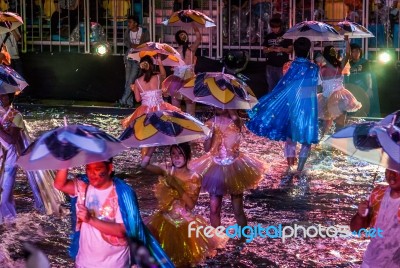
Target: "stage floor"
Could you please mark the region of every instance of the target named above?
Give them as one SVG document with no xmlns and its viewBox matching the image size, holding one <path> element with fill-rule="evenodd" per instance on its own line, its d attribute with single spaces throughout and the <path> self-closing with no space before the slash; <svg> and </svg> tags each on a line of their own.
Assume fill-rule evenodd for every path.
<svg viewBox="0 0 400 268">
<path fill-rule="evenodd" d="M 312 152 L 306 167 L 308 171 L 306 176 L 289 180 L 284 179 L 286 167 L 286 162 L 283 156 L 283 144 L 257 137 L 246 131 L 242 144 L 242 151 L 252 155 L 266 162 L 269 168 L 264 178 L 257 189 L 245 193 L 245 212 L 248 218 L 248 225 L 253 226 L 260 224 L 264 227 L 268 225 L 293 225 L 314 226 L 320 224 L 326 227 L 348 224 L 360 200 L 367 197 L 373 186 L 384 181 L 384 169 L 345 156 L 336 150 L 328 148 L 321 144 L 312 147 Z M 241 251 L 237 250 L 238 240 L 230 239 L 225 249 L 219 251 L 216 257 L 208 259 L 200 266 L 209 267 L 358 267 L 369 240 L 361 238 L 291 238 L 286 240 L 258 237 L 244 247 Z M 15 193 L 18 216 L 16 227 L 0 227 L 0 267 L 23 267 L 22 241 L 36 242 L 49 258 L 53 267 L 73 267 L 73 263 L 67 254 L 70 230 L 69 215 L 59 218 L 39 214 L 33 211 L 33 199 L 23 171 L 19 169 Z M 62 125 L 66 115 L 69 123 L 87 123 L 94 124 L 117 137 L 122 131 L 119 121 L 125 114 L 101 111 L 98 113 L 89 108 L 76 111 L 59 108 L 26 107 L 22 107 L 31 135 L 36 137 L 47 130 Z M 142 217 L 145 221 L 155 211 L 157 203 L 151 188 L 157 181 L 157 177 L 140 169 L 139 150 L 133 149 L 115 157 L 115 173 L 132 185 L 138 196 Z M 230 205 L 230 199 L 226 196 L 223 201 L 222 224 L 226 226 L 235 223 L 232 209 Z M 209 218 L 209 198 L 207 194 L 201 194 L 194 212 Z M 199 142 L 192 145 L 195 159 L 202 154 L 202 144 Z M 157 162 L 164 162 L 165 158 L 164 150 L 158 149 L 155 158 Z M 84 171 L 81 169 L 73 169 L 74 173 Z"/>
</svg>

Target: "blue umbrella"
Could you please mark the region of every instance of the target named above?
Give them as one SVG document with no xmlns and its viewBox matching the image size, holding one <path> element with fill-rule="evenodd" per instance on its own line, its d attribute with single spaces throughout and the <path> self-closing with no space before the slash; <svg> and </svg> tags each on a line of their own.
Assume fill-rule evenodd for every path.
<svg viewBox="0 0 400 268">
<path fill-rule="evenodd" d="M 299 23 L 298 23 L 289 29 L 283 36 L 283 38 L 288 39 L 296 39 L 300 37 L 305 37 L 312 41 L 342 41 L 343 37 L 330 25 L 322 22 L 316 21 L 304 21 Z"/>
<path fill-rule="evenodd" d="M 28 84 L 23 77 L 10 67 L 4 65 L 0 65 L 0 94 L 17 93 L 23 90 Z"/>
</svg>

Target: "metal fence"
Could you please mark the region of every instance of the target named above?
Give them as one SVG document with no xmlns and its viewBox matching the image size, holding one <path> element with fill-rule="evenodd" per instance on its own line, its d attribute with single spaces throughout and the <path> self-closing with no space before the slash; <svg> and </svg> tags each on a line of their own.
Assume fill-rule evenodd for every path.
<svg viewBox="0 0 400 268">
<path fill-rule="evenodd" d="M 23 34 L 22 47 L 22 52 L 54 52 L 93 53 L 93 48 L 99 41 L 99 32 L 105 33 L 102 37 L 110 46 L 113 54 L 117 55 L 125 53 L 125 48 L 123 44 L 124 33 L 127 28 L 127 16 L 133 14 L 139 17 L 143 26 L 149 30 L 152 40 L 164 42 L 175 45 L 174 33 L 180 28 L 165 26 L 161 23 L 172 14 L 175 2 L 183 2 L 186 6 L 204 13 L 216 22 L 217 27 L 202 29 L 202 43 L 200 47 L 200 54 L 212 58 L 221 58 L 226 50 L 246 50 L 251 59 L 261 61 L 265 58 L 262 49 L 264 36 L 269 30 L 268 20 L 274 16 L 279 16 L 287 29 L 298 22 L 306 20 L 319 20 L 334 24 L 345 19 L 357 22 L 365 26 L 375 34 L 375 38 L 353 40 L 365 49 L 367 57 L 373 57 L 377 51 L 385 49 L 394 50 L 399 60 L 399 10 L 397 6 L 397 1 L 383 0 L 278 0 L 160 0 L 22 0 L 0 0 L 0 8 L 21 14 L 25 23 L 21 29 Z M 324 43 L 316 43 L 315 48 L 322 47 Z M 343 46 L 337 42 L 338 47 Z"/>
</svg>

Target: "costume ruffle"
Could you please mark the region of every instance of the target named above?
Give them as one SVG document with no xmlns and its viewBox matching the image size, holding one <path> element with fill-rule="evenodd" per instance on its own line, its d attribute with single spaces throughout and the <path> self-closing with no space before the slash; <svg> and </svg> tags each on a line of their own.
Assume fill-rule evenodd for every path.
<svg viewBox="0 0 400 268">
<path fill-rule="evenodd" d="M 152 112 L 163 110 L 167 110 L 171 111 L 182 112 L 179 108 L 172 105 L 166 102 L 162 102 L 162 103 L 156 106 L 152 106 L 152 107 L 144 105 L 139 106 L 131 115 L 125 118 L 121 121 L 123 127 L 126 128 L 137 118 L 144 114 L 146 114 Z"/>
<path fill-rule="evenodd" d="M 190 169 L 194 170 L 203 176 L 202 185 L 202 190 L 214 195 L 235 194 L 240 194 L 249 189 L 253 189 L 257 187 L 259 182 L 263 177 L 267 166 L 261 161 L 240 152 L 239 156 L 235 158 L 231 164 L 227 165 L 221 165 L 216 163 L 213 156 L 211 154 L 207 154 L 195 160 L 191 161 L 190 165 Z"/>
<path fill-rule="evenodd" d="M 331 93 L 330 97 L 324 97 L 323 93 L 318 93 L 318 118 L 325 120 L 334 120 L 345 112 L 354 112 L 360 109 L 362 105 L 352 94 L 352 93 L 343 87 Z"/>
<path fill-rule="evenodd" d="M 189 267 L 202 261 L 207 257 L 211 257 L 215 255 L 215 249 L 224 247 L 228 239 L 228 236 L 220 237 L 215 235 L 209 238 L 204 236 L 202 231 L 199 237 L 195 237 L 196 231 L 192 232 L 190 238 L 188 232 L 190 223 L 194 222 L 191 226 L 192 231 L 199 228 L 203 229 L 210 224 L 202 217 L 197 215 L 193 215 L 190 211 L 186 209 L 180 198 L 178 192 L 169 186 L 163 177 L 159 177 L 159 182 L 155 187 L 154 191 L 159 205 L 160 210 L 151 216 L 147 223 L 149 229 L 157 239 L 176 267 Z M 176 180 L 183 188 L 188 195 L 192 197 L 198 194 L 198 190 L 200 186 L 200 181 L 184 181 Z"/>
<path fill-rule="evenodd" d="M 250 131 L 259 136 L 266 137 L 272 140 L 286 141 L 288 137 L 294 141 L 307 144 L 318 143 L 318 125 L 317 90 L 319 69 L 317 65 L 303 58 L 296 58 L 291 64 L 289 69 L 275 87 L 271 93 L 262 97 L 259 102 L 252 110 L 248 112 L 250 120 L 246 125 Z"/>
</svg>

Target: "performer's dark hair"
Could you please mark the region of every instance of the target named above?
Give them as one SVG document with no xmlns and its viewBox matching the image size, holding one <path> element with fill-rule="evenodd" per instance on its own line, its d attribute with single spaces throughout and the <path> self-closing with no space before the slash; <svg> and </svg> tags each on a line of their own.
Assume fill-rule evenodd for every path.
<svg viewBox="0 0 400 268">
<path fill-rule="evenodd" d="M 170 146 L 170 155 L 171 153 L 173 148 L 176 148 L 181 151 L 184 156 L 186 164 L 191 158 L 191 148 L 188 142 L 184 142 L 186 143 L 182 143 L 173 145 Z"/>
<path fill-rule="evenodd" d="M 187 36 L 188 34 L 187 32 L 183 30 L 178 30 L 180 31 L 177 31 L 175 35 L 175 39 L 178 44 L 178 45 L 182 45 L 183 47 L 182 51 L 183 57 L 184 58 L 185 58 L 187 49 L 189 48 L 189 38 L 185 41 L 182 40 L 179 35 L 182 33 L 185 33 Z"/>
<path fill-rule="evenodd" d="M 311 47 L 311 42 L 309 39 L 304 37 L 299 37 L 301 38 L 296 39 L 293 45 L 294 47 L 295 55 L 298 57 L 307 58 Z"/>
<path fill-rule="evenodd" d="M 145 82 L 149 82 L 154 73 L 154 65 L 152 57 L 151 57 L 147 55 L 142 58 L 141 57 L 140 63 L 145 62 L 146 62 L 150 65 L 149 66 L 148 70 L 142 69 L 141 69 L 144 76 L 144 80 Z"/>
</svg>

